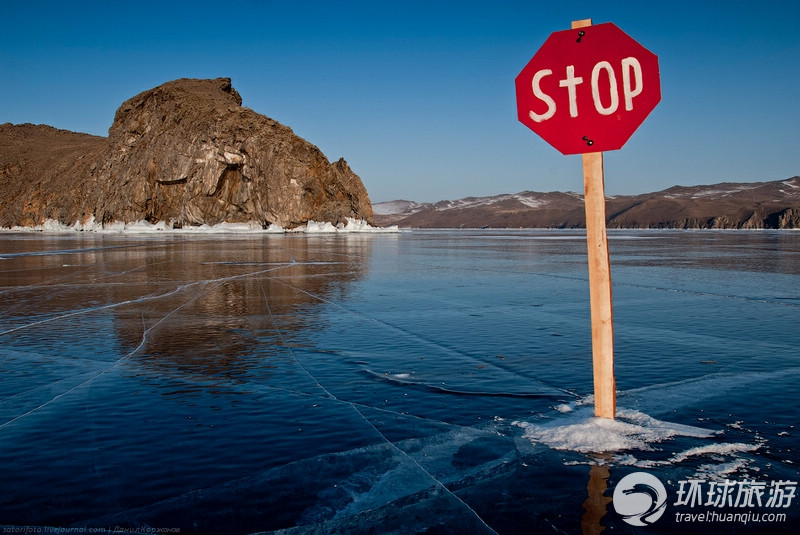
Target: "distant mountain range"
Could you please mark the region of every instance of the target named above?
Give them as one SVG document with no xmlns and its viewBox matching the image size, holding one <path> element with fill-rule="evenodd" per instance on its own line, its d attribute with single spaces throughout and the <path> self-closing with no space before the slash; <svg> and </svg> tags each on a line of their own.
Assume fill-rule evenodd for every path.
<svg viewBox="0 0 800 535">
<path fill-rule="evenodd" d="M 752 183 L 721 183 L 712 185 L 687 187 L 675 186 L 662 191 L 633 196 L 619 196 L 607 197 L 607 227 L 612 228 L 657 228 L 782 229 L 800 229 L 800 177 L 796 176 L 787 180 Z M 585 228 L 583 194 L 556 192 L 541 193 L 526 191 L 515 194 L 506 194 L 488 197 L 470 197 L 458 200 L 433 203 L 421 203 L 403 200 L 377 203 L 373 205 L 375 223 L 382 226 L 395 225 L 405 228 Z"/>
</svg>

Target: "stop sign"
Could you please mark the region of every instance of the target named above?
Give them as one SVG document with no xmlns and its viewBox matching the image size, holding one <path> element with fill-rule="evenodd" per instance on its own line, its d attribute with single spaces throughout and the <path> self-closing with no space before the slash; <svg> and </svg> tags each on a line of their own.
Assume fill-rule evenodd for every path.
<svg viewBox="0 0 800 535">
<path fill-rule="evenodd" d="M 642 46 L 611 22 L 552 33 L 515 79 L 519 120 L 564 154 L 576 154 L 620 149 L 661 99 L 660 78 L 657 56 Z"/>
</svg>

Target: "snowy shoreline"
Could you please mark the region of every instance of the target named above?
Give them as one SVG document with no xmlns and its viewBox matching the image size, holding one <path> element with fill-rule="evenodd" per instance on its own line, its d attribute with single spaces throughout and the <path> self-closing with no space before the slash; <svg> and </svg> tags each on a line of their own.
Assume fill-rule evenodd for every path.
<svg viewBox="0 0 800 535">
<path fill-rule="evenodd" d="M 179 228 L 173 228 L 170 223 L 163 221 L 153 224 L 146 221 L 128 222 L 114 222 L 107 224 L 97 223 L 92 216 L 85 224 L 78 221 L 71 225 L 67 225 L 58 221 L 49 219 L 42 224 L 31 227 L 15 226 L 10 228 L 1 226 L 0 232 L 33 232 L 56 233 L 87 232 L 121 234 L 180 233 L 194 234 L 244 233 L 259 234 L 285 234 L 292 233 L 315 234 L 360 233 L 395 233 L 400 231 L 396 225 L 387 227 L 375 227 L 363 220 L 348 218 L 346 224 L 339 223 L 335 226 L 329 222 L 308 221 L 305 225 L 290 229 L 286 229 L 279 225 L 270 225 L 265 228 L 258 222 L 232 223 L 221 223 L 214 225 L 191 226 Z"/>
</svg>

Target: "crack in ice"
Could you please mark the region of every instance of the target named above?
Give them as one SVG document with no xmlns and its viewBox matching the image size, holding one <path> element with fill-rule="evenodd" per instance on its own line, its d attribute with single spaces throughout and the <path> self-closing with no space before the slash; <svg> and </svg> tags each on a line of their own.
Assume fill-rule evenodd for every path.
<svg viewBox="0 0 800 535">
<path fill-rule="evenodd" d="M 160 299 L 174 295 L 187 288 L 199 285 L 214 285 L 199 293 L 172 310 L 151 326 L 144 328 L 141 341 L 133 350 L 115 361 L 109 366 L 93 374 L 86 380 L 76 385 L 33 408 L 1 424 L 0 430 L 26 417 L 39 411 L 75 391 L 89 384 L 99 377 L 109 372 L 128 360 L 146 345 L 149 333 L 182 308 L 195 301 L 209 292 L 230 281 L 262 274 L 287 266 L 287 264 L 261 271 L 209 280 L 198 281 L 180 286 L 169 292 L 155 296 L 149 296 L 77 311 L 52 318 L 42 320 L 1 332 L 0 336 L 20 330 L 53 321 L 89 313 L 118 307 L 126 304 L 137 303 Z M 144 311 L 142 319 L 144 325 Z"/>
<path fill-rule="evenodd" d="M 283 335 L 271 310 L 266 292 L 260 281 L 259 283 L 265 302 L 265 307 L 275 328 L 275 331 L 281 341 L 287 349 L 293 360 L 305 374 L 309 376 L 315 383 L 325 394 L 327 398 L 340 402 L 351 407 L 362 420 L 390 447 L 404 458 L 409 460 L 437 486 L 464 506 L 492 533 L 498 533 L 488 525 L 475 510 L 450 490 L 447 486 L 434 476 L 416 460 L 390 440 L 364 415 L 355 403 L 340 399 L 324 387 L 319 381 L 297 358 L 290 346 L 286 345 Z M 320 299 L 320 298 L 293 286 L 288 285 L 310 296 Z"/>
<path fill-rule="evenodd" d="M 483 360 L 446 345 L 424 337 L 415 333 L 379 319 L 345 307 L 335 302 L 310 292 L 277 278 L 270 278 L 287 286 L 293 289 L 321 302 L 335 307 L 343 311 L 357 316 L 391 330 L 398 332 L 404 336 L 414 339 L 426 345 L 432 346 L 451 354 L 454 354 L 479 364 L 480 366 L 505 373 L 517 374 L 489 361 Z M 575 393 L 568 390 L 552 386 L 538 380 L 533 379 L 529 377 L 524 377 L 528 380 L 536 381 L 541 386 L 551 390 L 551 394 L 565 394 L 571 397 L 579 397 Z M 546 392 L 539 394 L 542 396 L 550 395 Z M 499 392 L 494 395 L 502 395 Z"/>
<path fill-rule="evenodd" d="M 185 284 L 180 285 L 172 290 L 165 293 L 154 295 L 149 295 L 114 303 L 78 310 L 16 327 L 0 332 L 1 336 L 32 327 L 59 320 L 90 313 L 116 308 L 127 305 L 162 299 L 176 294 L 184 290 L 195 286 L 211 284 L 217 282 L 222 283 L 245 278 L 266 273 L 293 265 L 290 263 L 284 263 L 284 264 L 255 272 L 248 273 L 213 279 L 206 279 Z"/>
</svg>

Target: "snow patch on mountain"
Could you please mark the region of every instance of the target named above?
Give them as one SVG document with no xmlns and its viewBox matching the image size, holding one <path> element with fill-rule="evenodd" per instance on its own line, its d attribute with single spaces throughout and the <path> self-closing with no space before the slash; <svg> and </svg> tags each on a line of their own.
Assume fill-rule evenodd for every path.
<svg viewBox="0 0 800 535">
<path fill-rule="evenodd" d="M 373 203 L 373 213 L 379 215 L 396 215 L 403 214 L 410 215 L 426 207 L 430 203 L 420 203 L 412 201 L 402 200 Z"/>
</svg>

